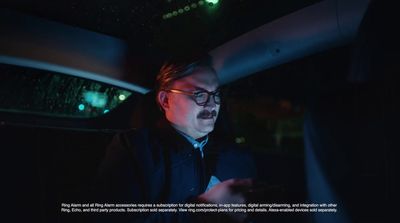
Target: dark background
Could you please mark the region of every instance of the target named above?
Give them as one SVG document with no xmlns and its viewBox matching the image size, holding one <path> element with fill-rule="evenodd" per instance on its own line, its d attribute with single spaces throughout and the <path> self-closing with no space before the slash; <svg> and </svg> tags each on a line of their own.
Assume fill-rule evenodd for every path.
<svg viewBox="0 0 400 223">
<path fill-rule="evenodd" d="M 398 136 L 399 117 L 398 82 L 396 77 L 399 72 L 398 66 L 399 44 L 395 31 L 398 24 L 396 8 L 389 5 L 377 4 L 364 20 L 358 38 L 354 43 L 267 70 L 225 86 L 227 116 L 232 120 L 234 138 L 243 136 L 246 145 L 251 146 L 255 153 L 260 177 L 282 192 L 282 199 L 306 201 L 314 191 L 306 191 L 311 182 L 306 177 L 306 147 L 315 153 L 332 191 L 346 212 L 349 222 L 387 222 L 394 216 L 398 182 Z M 2 120 L 0 124 L 1 148 L 3 152 L 2 182 L 7 203 L 13 211 L 9 213 L 16 219 L 35 219 L 42 222 L 65 222 L 72 221 L 59 213 L 59 202 L 69 202 L 84 203 L 90 199 L 91 184 L 106 146 L 114 133 L 130 126 L 125 120 L 131 120 L 130 116 L 140 104 L 132 100 L 100 119 L 74 120 L 62 120 L 55 118 L 1 113 Z M 232 1 L 221 1 L 220 11 L 209 12 L 197 10 L 165 21 L 161 17 L 172 3 L 156 1 L 96 1 L 74 2 L 17 1 L 3 4 L 9 8 L 115 36 L 130 41 L 137 54 L 144 55 L 142 65 L 155 65 L 143 70 L 150 73 L 146 79 L 149 83 L 163 58 L 170 53 L 182 54 L 186 51 L 207 51 L 236 36 L 284 14 L 296 10 L 312 3 L 299 1 Z M 280 222 L 298 222 L 297 216 L 288 216 L 276 220 Z M 279 143 L 275 136 L 281 132 L 282 138 Z M 87 220 L 79 216 L 74 222 Z M 24 120 L 29 120 L 30 126 L 24 125 Z M 54 129 L 54 124 L 64 127 Z M 309 143 L 304 146 L 304 139 Z M 9 124 L 12 118 L 14 124 Z"/>
</svg>

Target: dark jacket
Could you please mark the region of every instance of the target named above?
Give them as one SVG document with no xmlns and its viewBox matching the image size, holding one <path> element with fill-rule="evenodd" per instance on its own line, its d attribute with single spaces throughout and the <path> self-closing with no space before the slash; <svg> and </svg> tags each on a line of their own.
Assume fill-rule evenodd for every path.
<svg viewBox="0 0 400 223">
<path fill-rule="evenodd" d="M 106 156 L 100 168 L 98 186 L 102 201 L 108 203 L 189 203 L 200 194 L 204 192 L 212 174 L 222 181 L 232 178 L 246 178 L 255 176 L 255 168 L 250 155 L 233 145 L 214 141 L 211 136 L 204 150 L 204 159 L 183 136 L 177 132 L 164 120 L 157 128 L 145 128 L 138 130 L 132 130 L 116 135 L 107 150 Z M 152 213 L 134 214 L 126 214 L 125 217 L 134 219 L 134 222 L 192 222 L 191 216 L 185 213 L 171 214 Z"/>
</svg>

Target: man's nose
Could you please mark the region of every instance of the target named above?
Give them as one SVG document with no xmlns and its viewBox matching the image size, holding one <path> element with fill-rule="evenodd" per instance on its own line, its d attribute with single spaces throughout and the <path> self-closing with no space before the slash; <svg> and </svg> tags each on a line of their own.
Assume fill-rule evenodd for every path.
<svg viewBox="0 0 400 223">
<path fill-rule="evenodd" d="M 210 95 L 205 105 L 203 106 L 205 107 L 214 108 L 218 105 L 215 103 L 215 101 L 212 95 Z"/>
</svg>

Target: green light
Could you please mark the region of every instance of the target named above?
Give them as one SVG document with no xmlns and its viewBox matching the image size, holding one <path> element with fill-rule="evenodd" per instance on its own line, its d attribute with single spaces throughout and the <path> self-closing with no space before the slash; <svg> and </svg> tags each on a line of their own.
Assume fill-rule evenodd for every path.
<svg viewBox="0 0 400 223">
<path fill-rule="evenodd" d="M 197 3 L 200 5 L 204 5 L 204 1 L 202 0 L 201 0 Z"/>
<path fill-rule="evenodd" d="M 90 105 L 94 107 L 101 108 L 105 106 L 108 100 L 108 98 L 106 94 L 94 91 L 85 91 L 83 94 L 85 101 Z"/>
<path fill-rule="evenodd" d="M 197 4 L 196 3 L 192 3 L 191 6 L 191 8 L 197 8 Z"/>
<path fill-rule="evenodd" d="M 216 4 L 220 1 L 218 0 L 206 0 L 204 1 L 210 4 Z"/>
<path fill-rule="evenodd" d="M 122 101 L 124 101 L 126 98 L 126 96 L 122 94 L 120 95 L 119 95 L 118 99 Z"/>
<path fill-rule="evenodd" d="M 82 111 L 85 109 L 85 105 L 83 104 L 79 104 L 78 108 L 81 112 Z"/>
<path fill-rule="evenodd" d="M 184 10 L 180 8 L 179 10 L 178 8 L 178 13 L 182 14 L 184 11 Z"/>
<path fill-rule="evenodd" d="M 246 142 L 244 141 L 246 141 L 244 137 L 236 137 L 235 140 L 236 143 L 241 144 Z"/>
<path fill-rule="evenodd" d="M 184 8 L 185 11 L 189 11 L 191 9 L 190 6 L 186 5 Z"/>
<path fill-rule="evenodd" d="M 173 16 L 177 16 L 178 14 L 178 12 L 177 11 L 173 11 L 172 14 Z"/>
<path fill-rule="evenodd" d="M 109 112 L 109 109 L 105 109 L 103 112 L 104 114 Z"/>
</svg>

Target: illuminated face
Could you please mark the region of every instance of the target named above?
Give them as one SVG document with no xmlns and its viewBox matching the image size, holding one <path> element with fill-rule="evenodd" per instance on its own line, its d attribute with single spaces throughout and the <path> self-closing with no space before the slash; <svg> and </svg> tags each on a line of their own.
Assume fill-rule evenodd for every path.
<svg viewBox="0 0 400 223">
<path fill-rule="evenodd" d="M 204 136 L 213 131 L 215 122 L 216 122 L 220 107 L 220 105 L 215 103 L 213 96 L 210 96 L 209 100 L 203 105 L 198 105 L 194 100 L 194 96 L 175 92 L 165 91 L 161 91 L 158 95 L 158 99 L 165 112 L 166 117 L 173 127 L 182 132 L 196 139 Z M 191 92 L 195 93 L 203 91 L 213 92 L 217 90 L 219 86 L 218 78 L 212 69 L 205 67 L 198 67 L 194 69 L 192 74 L 177 80 L 173 82 L 169 89 L 174 89 L 186 92 Z"/>
</svg>

